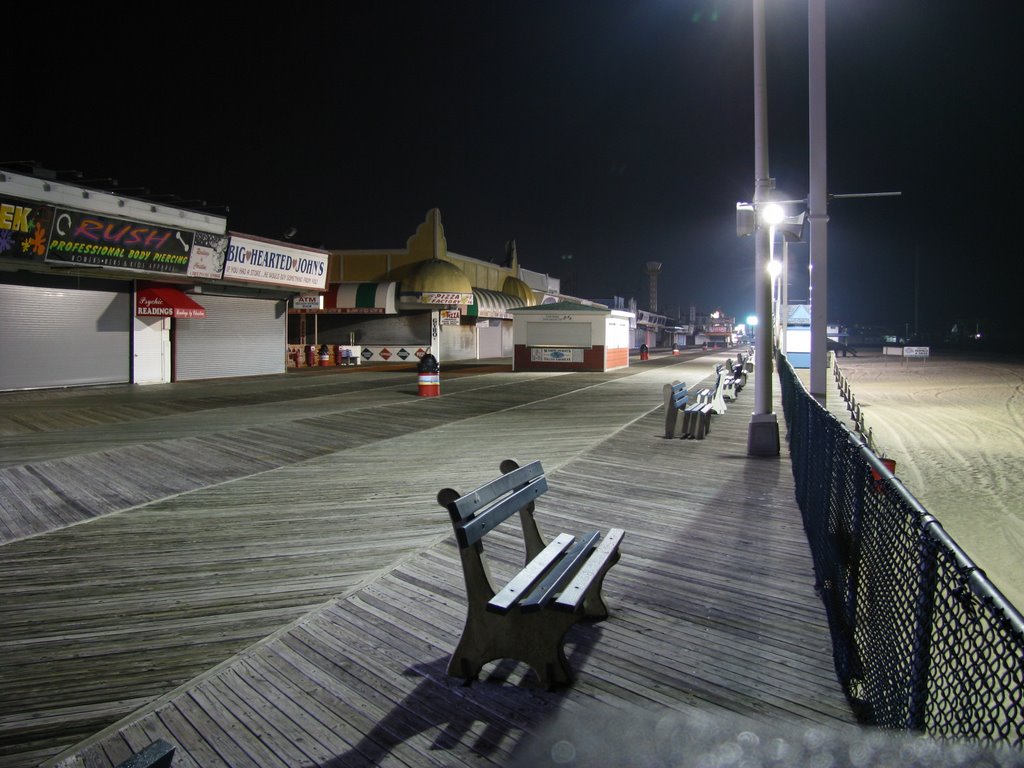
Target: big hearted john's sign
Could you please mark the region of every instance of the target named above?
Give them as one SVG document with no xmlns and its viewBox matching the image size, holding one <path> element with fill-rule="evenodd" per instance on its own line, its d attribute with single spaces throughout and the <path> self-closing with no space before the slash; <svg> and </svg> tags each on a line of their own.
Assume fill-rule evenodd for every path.
<svg viewBox="0 0 1024 768">
<path fill-rule="evenodd" d="M 279 285 L 309 290 L 322 291 L 326 289 L 328 256 L 326 251 L 298 247 L 267 240 L 230 233 L 223 279 Z"/>
</svg>

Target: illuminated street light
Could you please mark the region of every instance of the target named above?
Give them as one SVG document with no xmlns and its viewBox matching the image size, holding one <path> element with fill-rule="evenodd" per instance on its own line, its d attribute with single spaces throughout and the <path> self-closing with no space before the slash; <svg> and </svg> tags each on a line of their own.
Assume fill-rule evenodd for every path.
<svg viewBox="0 0 1024 768">
<path fill-rule="evenodd" d="M 761 221 L 770 227 L 774 227 L 783 221 L 785 217 L 785 212 L 779 204 L 771 202 L 761 207 L 760 212 Z"/>
</svg>

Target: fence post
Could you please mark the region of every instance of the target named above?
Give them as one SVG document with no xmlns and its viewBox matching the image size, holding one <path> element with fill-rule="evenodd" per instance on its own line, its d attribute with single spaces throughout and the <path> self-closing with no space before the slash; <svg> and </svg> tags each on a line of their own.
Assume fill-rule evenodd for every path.
<svg viewBox="0 0 1024 768">
<path fill-rule="evenodd" d="M 937 543 L 929 534 L 928 527 L 937 521 L 930 515 L 925 515 L 921 522 L 918 544 L 918 592 L 915 609 L 908 691 L 906 726 L 908 730 L 924 732 L 926 723 L 928 678 L 931 659 L 930 649 L 934 615 L 937 572 Z"/>
</svg>

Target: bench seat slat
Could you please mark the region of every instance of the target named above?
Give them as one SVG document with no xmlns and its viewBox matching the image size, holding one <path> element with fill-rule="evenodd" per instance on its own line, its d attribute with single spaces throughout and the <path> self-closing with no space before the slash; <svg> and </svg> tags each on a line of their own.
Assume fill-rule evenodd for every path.
<svg viewBox="0 0 1024 768">
<path fill-rule="evenodd" d="M 619 545 L 624 536 L 624 529 L 610 529 L 600 544 L 587 561 L 563 590 L 555 601 L 555 607 L 559 609 L 574 612 L 578 610 L 595 576 L 600 573 L 610 559 L 617 555 Z"/>
<path fill-rule="evenodd" d="M 572 576 L 590 553 L 600 535 L 600 531 L 594 531 L 583 536 L 576 543 L 534 589 L 531 593 L 520 601 L 520 607 L 524 612 L 543 609 L 555 596 Z"/>
<path fill-rule="evenodd" d="M 473 517 L 454 524 L 455 533 L 461 547 L 467 547 L 479 540 L 490 530 L 524 507 L 548 489 L 546 477 L 542 476 L 532 480 L 526 485 L 507 496 Z M 448 506 L 455 507 L 461 499 Z M 449 509 L 450 513 L 455 514 Z"/>
<path fill-rule="evenodd" d="M 576 540 L 572 534 L 562 533 L 555 539 L 521 571 L 500 591 L 487 603 L 488 610 L 504 614 L 508 612 L 516 602 L 536 584 L 551 566 L 572 544 Z"/>
</svg>

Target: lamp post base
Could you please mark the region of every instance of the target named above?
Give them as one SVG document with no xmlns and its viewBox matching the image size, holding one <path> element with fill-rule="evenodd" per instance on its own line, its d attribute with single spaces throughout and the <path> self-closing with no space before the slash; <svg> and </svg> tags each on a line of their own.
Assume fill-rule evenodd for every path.
<svg viewBox="0 0 1024 768">
<path fill-rule="evenodd" d="M 748 455 L 755 456 L 780 456 L 780 444 L 779 429 L 776 414 L 770 413 L 768 414 L 752 414 L 748 429 Z"/>
</svg>

